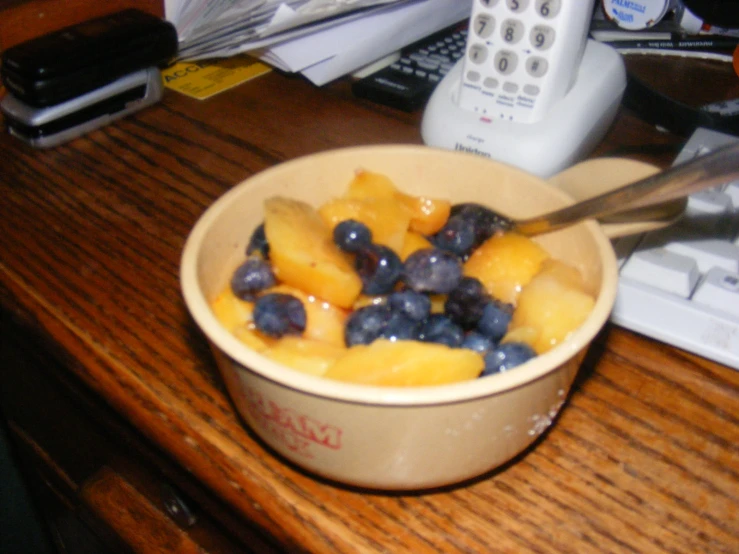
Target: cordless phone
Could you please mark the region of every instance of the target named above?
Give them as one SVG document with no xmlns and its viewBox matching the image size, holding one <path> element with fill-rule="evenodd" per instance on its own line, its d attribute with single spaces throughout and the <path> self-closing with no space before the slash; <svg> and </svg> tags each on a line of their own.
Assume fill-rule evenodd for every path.
<svg viewBox="0 0 739 554">
<path fill-rule="evenodd" d="M 490 118 L 523 123 L 534 123 L 543 119 L 557 102 L 564 97 L 574 82 L 584 51 L 595 0 L 474 0 L 469 25 L 466 54 L 463 63 L 459 94 L 459 108 Z"/>
</svg>

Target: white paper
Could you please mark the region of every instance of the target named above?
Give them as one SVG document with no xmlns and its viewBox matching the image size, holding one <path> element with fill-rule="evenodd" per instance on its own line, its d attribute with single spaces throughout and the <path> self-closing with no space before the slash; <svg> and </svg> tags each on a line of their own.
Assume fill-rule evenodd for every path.
<svg viewBox="0 0 739 554">
<path fill-rule="evenodd" d="M 193 60 L 232 56 L 247 52 L 285 71 L 300 72 L 319 86 L 366 65 L 443 28 L 469 17 L 473 0 L 165 0 L 165 16 L 177 27 L 180 41 L 180 59 Z"/>
<path fill-rule="evenodd" d="M 216 43 L 221 42 L 226 46 L 234 40 L 247 40 L 264 37 L 373 6 L 396 2 L 400 0 L 178 0 L 165 0 L 165 15 L 177 28 L 181 51 L 187 51 L 193 47 L 192 42 L 202 45 L 205 37 L 212 36 Z M 215 52 L 216 48 L 208 46 L 207 51 Z"/>
<path fill-rule="evenodd" d="M 468 17 L 471 12 L 472 0 L 422 0 L 399 6 L 395 6 L 320 33 L 313 34 L 275 45 L 263 54 L 265 61 L 274 63 L 285 70 L 300 72 L 315 84 L 321 86 L 341 76 L 352 72 L 409 44 Z"/>
</svg>

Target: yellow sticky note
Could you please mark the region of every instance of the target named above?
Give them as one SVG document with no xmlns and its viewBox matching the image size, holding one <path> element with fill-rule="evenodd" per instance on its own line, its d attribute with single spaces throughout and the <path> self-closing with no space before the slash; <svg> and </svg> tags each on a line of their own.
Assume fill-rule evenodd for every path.
<svg viewBox="0 0 739 554">
<path fill-rule="evenodd" d="M 231 88 L 246 81 L 271 71 L 270 67 L 247 55 L 239 55 L 230 58 L 189 62 L 179 62 L 162 71 L 162 76 L 166 87 L 191 97 L 202 100 Z"/>
</svg>

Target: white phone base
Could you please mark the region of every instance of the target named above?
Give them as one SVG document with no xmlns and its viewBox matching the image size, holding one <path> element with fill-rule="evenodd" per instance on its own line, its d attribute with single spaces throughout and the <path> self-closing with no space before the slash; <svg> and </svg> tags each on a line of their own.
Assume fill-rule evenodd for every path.
<svg viewBox="0 0 739 554">
<path fill-rule="evenodd" d="M 592 150 L 606 133 L 618 110 L 626 85 L 626 72 L 622 57 L 614 48 L 592 40 L 588 40 L 575 83 L 564 98 L 554 105 L 550 113 L 543 119 L 534 123 L 518 123 L 507 120 L 490 119 L 482 114 L 459 108 L 458 101 L 463 60 L 459 61 L 439 84 L 426 105 L 421 126 L 422 139 L 427 145 L 477 154 L 512 165 L 544 178 L 555 174 L 580 160 Z"/>
</svg>

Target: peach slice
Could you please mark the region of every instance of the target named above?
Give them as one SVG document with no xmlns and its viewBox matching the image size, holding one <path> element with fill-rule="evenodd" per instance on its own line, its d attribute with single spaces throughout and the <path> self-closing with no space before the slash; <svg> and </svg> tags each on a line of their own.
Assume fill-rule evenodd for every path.
<svg viewBox="0 0 739 554">
<path fill-rule="evenodd" d="M 218 320 L 227 330 L 232 331 L 237 327 L 253 322 L 253 303 L 248 301 L 243 300 L 236 296 L 228 284 L 216 297 L 211 303 L 211 308 L 215 316 Z"/>
<path fill-rule="evenodd" d="M 331 230 L 341 221 L 352 219 L 363 223 L 371 230 L 373 242 L 387 246 L 399 254 L 401 251 L 410 222 L 410 214 L 401 203 L 394 198 L 358 198 L 340 197 L 328 201 L 318 208 L 318 212 L 324 222 Z"/>
<path fill-rule="evenodd" d="M 270 258 L 277 280 L 313 295 L 341 308 L 350 308 L 362 290 L 362 282 L 353 267 L 350 257 L 339 249 L 333 242 L 331 232 L 313 207 L 301 201 L 280 197 L 273 197 L 265 200 L 265 233 L 270 246 Z"/>
<path fill-rule="evenodd" d="M 511 232 L 493 235 L 471 254 L 464 266 L 464 275 L 479 279 L 492 296 L 504 302 L 515 304 L 518 296 L 523 287 L 530 281 L 539 270 L 543 261 L 549 258 L 549 254 L 539 245 L 532 240 L 516 233 Z"/>
<path fill-rule="evenodd" d="M 429 235 L 435 233 L 443 227 L 449 216 L 451 209 L 451 202 L 447 200 L 407 194 L 400 191 L 390 178 L 382 174 L 364 170 L 360 170 L 355 175 L 354 179 L 350 182 L 346 195 L 347 197 L 363 199 L 372 198 L 393 198 L 400 202 L 409 212 L 411 216 L 410 223 L 410 229 L 421 234 Z"/>
<path fill-rule="evenodd" d="M 288 285 L 278 285 L 265 291 L 265 293 L 274 292 L 289 294 L 301 300 L 306 312 L 306 327 L 302 334 L 303 338 L 326 343 L 339 347 L 345 347 L 344 333 L 345 323 L 349 314 L 347 310 L 335 306 L 319 298 L 305 293 L 301 290 Z"/>
<path fill-rule="evenodd" d="M 279 339 L 267 336 L 257 330 L 253 322 L 248 324 L 239 326 L 233 329 L 233 333 L 236 338 L 247 346 L 258 352 L 262 352 L 276 343 Z"/>
<path fill-rule="evenodd" d="M 512 336 L 521 335 L 540 354 L 549 350 L 564 340 L 586 320 L 594 306 L 594 298 L 585 289 L 577 270 L 559 261 L 549 260 L 542 271 L 535 276 L 526 284 L 518 297 L 518 303 L 512 318 L 508 335 L 503 341 L 510 341 Z"/>
<path fill-rule="evenodd" d="M 346 353 L 346 348 L 341 347 L 321 341 L 292 336 L 285 336 L 263 351 L 262 354 L 277 362 L 303 373 L 318 376 L 324 375 L 328 368 L 332 367 L 340 357 Z"/>
<path fill-rule="evenodd" d="M 440 385 L 473 379 L 479 376 L 484 366 L 483 358 L 477 353 L 466 349 L 452 348 L 439 344 L 414 341 L 392 341 L 381 339 L 366 345 L 353 346 L 326 371 L 325 377 L 352 383 L 380 386 L 396 386 L 400 387 Z"/>
<path fill-rule="evenodd" d="M 228 284 L 212 302 L 211 306 L 215 316 L 221 324 L 242 342 L 256 351 L 261 351 L 273 344 L 276 340 L 261 333 L 256 329 L 253 318 L 253 303 L 237 298 Z"/>
<path fill-rule="evenodd" d="M 417 250 L 433 247 L 432 243 L 424 236 L 420 232 L 408 230 L 406 233 L 401 250 L 399 254 L 402 261 L 405 261 L 405 259 Z"/>
<path fill-rule="evenodd" d="M 419 233 L 427 235 L 433 234 L 440 230 L 445 224 L 449 217 L 451 209 L 451 203 L 450 201 L 422 196 L 416 196 L 399 193 L 400 198 L 411 214 L 410 229 Z"/>
</svg>

